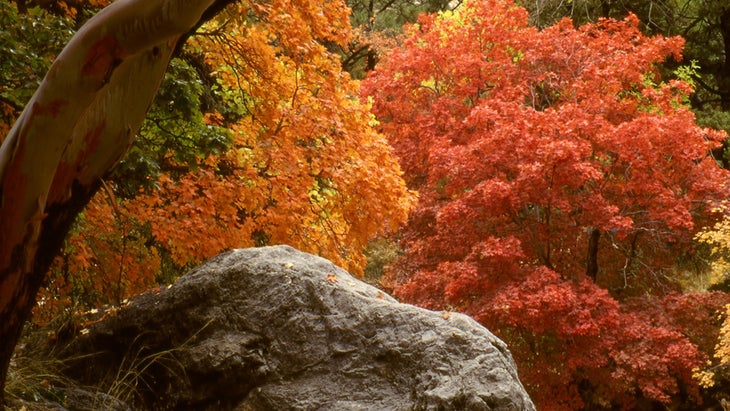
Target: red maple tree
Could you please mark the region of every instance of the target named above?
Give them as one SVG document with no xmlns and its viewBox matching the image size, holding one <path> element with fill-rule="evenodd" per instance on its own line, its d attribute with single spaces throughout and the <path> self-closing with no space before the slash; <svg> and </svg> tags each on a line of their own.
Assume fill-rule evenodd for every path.
<svg viewBox="0 0 730 411">
<path fill-rule="evenodd" d="M 404 257 L 391 268 L 389 280 L 401 298 L 436 309 L 453 308 L 468 312 L 508 341 L 521 369 L 521 377 L 541 409 L 635 407 L 638 400 L 665 402 L 699 393 L 690 373 L 704 357 L 695 344 L 671 321 L 654 324 L 619 302 L 635 296 L 661 296 L 681 289 L 676 271 L 679 261 L 692 253 L 692 238 L 699 228 L 718 218 L 709 207 L 729 195 L 727 170 L 720 169 L 709 153 L 727 136 L 722 132 L 699 128 L 684 102 L 692 88 L 680 81 L 661 82 L 657 65 L 669 57 L 680 61 L 683 42 L 680 38 L 646 37 L 639 31 L 635 15 L 621 21 L 605 20 L 576 29 L 569 19 L 541 31 L 527 26 L 527 12 L 508 1 L 488 0 L 468 3 L 455 12 L 423 17 L 406 31 L 407 37 L 363 83 L 363 93 L 374 97 L 373 109 L 400 158 L 410 187 L 419 191 L 419 204 L 403 234 Z"/>
</svg>

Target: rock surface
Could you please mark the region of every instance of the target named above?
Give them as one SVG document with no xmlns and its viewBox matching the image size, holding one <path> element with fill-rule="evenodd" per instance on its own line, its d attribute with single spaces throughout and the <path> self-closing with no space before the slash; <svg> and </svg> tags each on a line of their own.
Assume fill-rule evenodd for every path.
<svg viewBox="0 0 730 411">
<path fill-rule="evenodd" d="M 92 354 L 74 362 L 68 372 L 90 384 L 106 383 L 108 392 L 140 409 L 171 410 L 474 410 L 535 410 L 517 377 L 516 367 L 504 343 L 475 321 L 461 314 L 434 312 L 399 303 L 379 290 L 356 279 L 327 260 L 283 246 L 228 251 L 184 275 L 172 287 L 143 294 L 122 309 L 90 327 L 72 341 L 65 352 L 69 358 Z"/>
</svg>

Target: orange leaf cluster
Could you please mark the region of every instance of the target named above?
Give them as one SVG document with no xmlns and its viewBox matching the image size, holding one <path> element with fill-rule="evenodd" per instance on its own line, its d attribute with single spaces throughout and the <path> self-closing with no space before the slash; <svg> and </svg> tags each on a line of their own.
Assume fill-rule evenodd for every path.
<svg viewBox="0 0 730 411">
<path fill-rule="evenodd" d="M 57 279 L 51 286 L 58 295 L 71 290 L 76 282 L 103 278 L 124 292 L 95 287 L 95 293 L 114 299 L 134 293 L 158 280 L 155 273 L 161 266 L 166 273 L 170 264 L 182 269 L 230 248 L 284 243 L 323 256 L 359 275 L 365 264 L 363 250 L 371 238 L 377 234 L 395 231 L 406 219 L 414 200 L 401 177 L 400 168 L 385 137 L 375 131 L 368 105 L 360 102 L 357 83 L 341 70 L 338 57 L 328 51 L 327 44 L 346 44 L 349 40 L 348 9 L 343 1 L 275 0 L 267 3 L 238 3 L 199 30 L 207 35 L 194 36 L 188 46 L 194 52 L 203 54 L 207 63 L 215 69 L 216 83 L 228 105 L 226 113 L 206 113 L 205 120 L 211 125 L 228 127 L 233 136 L 230 149 L 208 155 L 191 172 L 162 174 L 156 183 L 133 198 L 108 200 L 96 197 L 67 246 L 66 257 L 55 269 Z"/>
<path fill-rule="evenodd" d="M 49 277 L 49 283 L 41 292 L 38 299 L 39 303 L 34 315 L 34 322 L 44 323 L 55 319 L 65 311 L 71 312 L 109 304 L 120 305 L 123 300 L 156 284 L 161 264 L 158 248 L 148 245 L 148 233 L 144 222 L 139 221 L 124 204 L 116 204 L 114 199 L 108 197 L 108 192 L 102 191 L 91 200 L 78 219 L 76 226 L 66 240 L 64 251 L 56 260 Z"/>
<path fill-rule="evenodd" d="M 349 40 L 348 9 L 340 2 L 297 2 L 275 1 L 265 5 L 242 5 L 223 16 L 226 30 L 219 35 L 196 39 L 197 46 L 204 50 L 209 64 L 219 69 L 221 85 L 234 91 L 236 101 L 243 108 L 244 116 L 230 127 L 234 134 L 234 147 L 219 157 L 208 159 L 212 167 L 228 170 L 229 174 L 218 178 L 231 184 L 241 230 L 227 246 L 241 246 L 259 243 L 288 243 L 296 247 L 323 255 L 357 273 L 361 273 L 365 261 L 361 251 L 371 237 L 385 230 L 394 230 L 405 219 L 411 203 L 410 196 L 400 178 L 400 170 L 385 139 L 373 130 L 368 109 L 357 97 L 358 85 L 341 71 L 337 56 L 327 51 L 325 44 L 329 42 L 344 44 Z"/>
</svg>

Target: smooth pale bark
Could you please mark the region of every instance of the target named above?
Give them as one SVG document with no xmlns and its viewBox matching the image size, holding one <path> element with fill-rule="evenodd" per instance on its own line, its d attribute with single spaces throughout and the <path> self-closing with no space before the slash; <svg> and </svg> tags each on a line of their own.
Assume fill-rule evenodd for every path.
<svg viewBox="0 0 730 411">
<path fill-rule="evenodd" d="M 0 402 L 1 406 L 9 362 L 25 321 L 34 305 L 37 292 L 74 218 L 97 189 L 100 181 L 119 161 L 127 151 L 146 114 L 179 39 L 198 24 L 204 12 L 213 4 L 215 0 L 117 0 L 94 17 L 76 34 L 53 64 L 42 83 L 0 148 Z"/>
</svg>

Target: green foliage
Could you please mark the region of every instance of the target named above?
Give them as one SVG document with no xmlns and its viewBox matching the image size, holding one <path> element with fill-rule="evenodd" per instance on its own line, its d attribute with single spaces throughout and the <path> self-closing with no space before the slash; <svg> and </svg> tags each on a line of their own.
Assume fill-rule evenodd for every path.
<svg viewBox="0 0 730 411">
<path fill-rule="evenodd" d="M 132 198 L 143 188 L 148 189 L 155 185 L 160 172 L 168 172 L 178 176 L 195 169 L 202 160 L 212 154 L 220 154 L 230 147 L 232 140 L 231 133 L 225 128 L 206 121 L 206 115 L 225 104 L 216 92 L 215 83 L 207 78 L 210 68 L 198 62 L 192 54 L 172 59 L 167 73 L 153 104 L 133 146 L 125 158 L 117 168 L 111 178 L 116 184 L 117 193 L 123 198 Z M 192 63 L 197 63 L 198 67 L 194 67 Z"/>
<path fill-rule="evenodd" d="M 72 22 L 67 19 L 52 15 L 38 8 L 29 9 L 27 14 L 20 14 L 15 3 L 8 0 L 0 0 L 0 142 L 5 137 L 10 125 L 37 88 L 51 64 L 53 60 L 73 34 Z"/>
<path fill-rule="evenodd" d="M 450 1 L 445 0 L 431 0 L 414 2 L 410 0 L 351 0 L 347 2 L 352 11 L 351 20 L 353 27 L 357 27 L 366 26 L 375 31 L 396 33 L 401 31 L 402 26 L 407 23 L 411 23 L 415 22 L 418 15 L 422 13 L 432 13 L 448 9 Z"/>
<path fill-rule="evenodd" d="M 710 106 L 704 108 L 694 110 L 696 117 L 697 124 L 706 127 L 730 132 L 730 111 L 726 111 L 718 110 Z M 724 145 L 713 152 L 716 160 L 727 168 L 730 167 L 730 146 L 727 139 Z"/>
<path fill-rule="evenodd" d="M 401 252 L 396 241 L 386 238 L 378 238 L 371 241 L 364 252 L 367 262 L 364 271 L 364 279 L 379 286 L 385 273 L 387 265 L 395 261 L 399 256 Z"/>
<path fill-rule="evenodd" d="M 674 76 L 678 79 L 692 86 L 693 88 L 697 86 L 696 80 L 699 75 L 700 67 L 697 60 L 690 60 L 688 63 L 680 65 L 674 70 Z"/>
<path fill-rule="evenodd" d="M 397 39 L 402 33 L 402 27 L 407 24 L 416 22 L 419 14 L 437 12 L 452 9 L 457 3 L 444 0 L 429 0 L 423 1 L 401 0 L 348 0 L 347 3 L 352 11 L 350 18 L 352 26 L 355 30 L 355 36 L 348 46 L 339 50 L 342 57 L 342 67 L 355 78 L 363 78 L 368 71 L 372 70 L 381 55 L 397 43 Z"/>
</svg>

